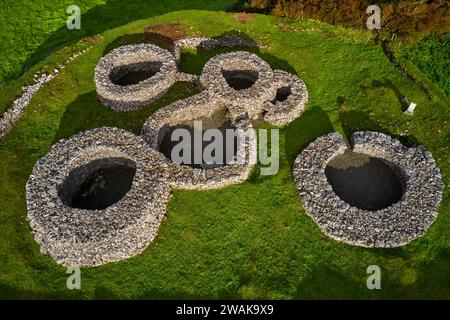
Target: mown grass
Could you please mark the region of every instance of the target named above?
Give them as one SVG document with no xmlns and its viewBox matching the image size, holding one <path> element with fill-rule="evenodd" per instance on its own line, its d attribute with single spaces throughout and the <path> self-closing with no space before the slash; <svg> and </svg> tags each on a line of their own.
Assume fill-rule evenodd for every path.
<svg viewBox="0 0 450 320">
<path fill-rule="evenodd" d="M 448 186 L 450 170 L 450 114 L 447 101 L 429 97 L 418 86 L 401 76 L 371 39 L 370 33 L 348 30 L 310 21 L 294 21 L 259 15 L 246 24 L 237 23 L 232 14 L 203 11 L 182 11 L 138 21 L 103 33 L 104 38 L 93 45 L 88 53 L 78 59 L 36 95 L 20 122 L 0 143 L 0 297 L 20 298 L 267 298 L 271 299 L 320 298 L 450 298 L 449 252 L 450 236 L 449 193 L 446 189 L 437 221 L 433 224 L 425 236 L 403 247 L 394 249 L 369 249 L 354 247 L 328 239 L 304 212 L 291 173 L 292 162 L 298 153 L 318 136 L 333 131 L 349 134 L 357 130 L 377 130 L 426 146 L 433 154 L 443 173 L 444 181 Z M 150 23 L 181 22 L 189 35 L 218 36 L 226 32 L 240 30 L 265 45 L 258 53 L 274 67 L 297 73 L 307 83 L 310 100 L 305 114 L 280 131 L 280 170 L 276 176 L 260 176 L 258 166 L 248 181 L 226 189 L 205 191 L 174 191 L 168 209 L 167 217 L 156 240 L 140 255 L 124 261 L 82 270 L 82 290 L 67 291 L 65 269 L 59 266 L 48 256 L 41 254 L 27 223 L 24 187 L 35 162 L 47 153 L 53 142 L 80 131 L 104 125 L 121 127 L 137 133 L 148 115 L 170 102 L 195 93 L 196 89 L 185 83 L 178 83 L 166 97 L 142 110 L 134 113 L 116 113 L 102 106 L 96 98 L 92 74 L 96 64 L 110 44 L 120 37 L 140 32 Z M 184 51 L 181 66 L 184 71 L 199 73 L 204 63 L 219 51 Z M 382 270 L 382 289 L 371 291 L 366 288 L 367 266 L 378 264 Z M 418 104 L 414 117 L 403 115 L 400 98 L 405 95 Z"/>
</svg>

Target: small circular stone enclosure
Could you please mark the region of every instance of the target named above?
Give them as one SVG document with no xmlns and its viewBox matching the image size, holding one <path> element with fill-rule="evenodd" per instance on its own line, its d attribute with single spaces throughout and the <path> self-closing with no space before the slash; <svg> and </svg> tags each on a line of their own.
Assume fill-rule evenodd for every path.
<svg viewBox="0 0 450 320">
<path fill-rule="evenodd" d="M 442 198 L 443 186 L 439 169 L 430 153 L 421 146 L 411 148 L 404 146 L 397 140 L 379 132 L 357 132 L 352 134 L 349 146 L 337 132 L 320 137 L 303 150 L 294 163 L 294 176 L 305 210 L 314 220 L 325 234 L 334 239 L 354 245 L 368 247 L 395 247 L 407 244 L 414 239 L 423 235 L 437 216 L 437 209 Z"/>
<path fill-rule="evenodd" d="M 170 195 L 170 189 L 163 181 L 167 166 L 161 154 L 149 148 L 141 138 L 123 130 L 112 128 L 101 128 L 84 132 L 55 144 L 46 156 L 37 162 L 26 185 L 28 216 L 36 240 L 40 245 L 41 251 L 49 254 L 60 264 L 69 265 L 94 266 L 131 257 L 143 251 L 156 235 Z"/>
<path fill-rule="evenodd" d="M 120 47 L 112 51 L 103 57 L 98 64 L 95 70 L 95 79 L 97 94 L 104 105 L 108 106 L 117 111 L 133 111 L 154 101 L 163 96 L 176 80 L 177 70 L 177 65 L 173 56 L 170 52 L 166 50 L 151 44 L 139 44 L 135 45 L 128 45 Z"/>
<path fill-rule="evenodd" d="M 275 96 L 272 100 L 266 102 L 264 108 L 264 120 L 269 123 L 275 125 L 285 125 L 291 122 L 300 116 L 306 108 L 308 97 L 308 92 L 305 83 L 296 76 L 285 71 L 279 70 L 274 70 L 274 80 L 272 86 L 277 89 Z"/>
</svg>

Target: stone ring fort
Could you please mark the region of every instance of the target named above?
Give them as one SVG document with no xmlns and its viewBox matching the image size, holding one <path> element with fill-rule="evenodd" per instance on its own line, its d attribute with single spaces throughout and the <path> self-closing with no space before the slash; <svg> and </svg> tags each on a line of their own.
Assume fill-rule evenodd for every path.
<svg viewBox="0 0 450 320">
<path fill-rule="evenodd" d="M 173 53 L 151 44 L 128 45 L 115 49 L 102 58 L 95 69 L 95 82 L 98 96 L 104 105 L 121 112 L 136 110 L 163 96 L 176 81 L 193 81 L 201 88 L 201 93 L 161 108 L 145 121 L 140 137 L 117 128 L 100 128 L 81 133 L 55 144 L 46 156 L 36 163 L 26 186 L 28 216 L 34 236 L 42 251 L 52 256 L 55 261 L 63 265 L 95 266 L 128 258 L 142 252 L 156 236 L 173 188 L 196 189 L 219 188 L 246 181 L 253 167 L 248 155 L 256 140 L 250 138 L 239 145 L 232 159 L 220 166 L 176 164 L 170 160 L 170 135 L 177 127 L 191 130 L 194 122 L 201 119 L 205 127 L 223 130 L 230 128 L 251 132 L 254 124 L 263 121 L 273 125 L 285 125 L 299 117 L 306 108 L 308 93 L 305 83 L 294 74 L 272 68 L 256 54 L 240 51 L 217 55 L 207 62 L 200 76 L 181 73 L 178 68 L 181 47 L 200 47 L 205 48 L 255 46 L 252 42 L 236 37 L 229 37 L 221 40 L 205 38 L 188 38 L 175 41 Z M 306 211 L 329 237 L 354 245 L 370 247 L 393 247 L 403 245 L 424 234 L 436 217 L 443 189 L 440 173 L 431 154 L 422 147 L 409 148 L 387 135 L 371 132 L 357 132 L 352 135 L 349 144 L 337 132 L 320 137 L 301 152 L 295 161 L 293 171 L 302 202 Z M 365 181 L 371 184 L 370 173 L 383 178 L 368 189 L 370 197 L 365 203 L 351 187 L 354 182 L 346 169 L 351 168 L 356 172 L 365 166 L 369 167 Z M 146 75 L 144 79 L 132 84 L 123 82 L 129 73 Z M 236 162 L 239 157 L 247 160 Z"/>
</svg>

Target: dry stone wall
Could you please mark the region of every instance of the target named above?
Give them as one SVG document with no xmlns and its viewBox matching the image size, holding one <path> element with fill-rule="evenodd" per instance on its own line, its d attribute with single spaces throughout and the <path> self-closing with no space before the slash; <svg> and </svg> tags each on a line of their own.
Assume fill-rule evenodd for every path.
<svg viewBox="0 0 450 320">
<path fill-rule="evenodd" d="M 133 111 L 161 97 L 177 81 L 195 81 L 202 90 L 199 94 L 173 103 L 159 110 L 147 119 L 140 136 L 115 128 L 100 128 L 80 133 L 54 145 L 46 156 L 37 162 L 26 186 L 28 217 L 36 240 L 40 245 L 41 251 L 50 255 L 61 265 L 95 266 L 128 258 L 142 252 L 156 236 L 173 188 L 198 189 L 219 188 L 246 180 L 255 162 L 250 152 L 255 146 L 254 135 L 239 144 L 236 157 L 245 161 L 234 161 L 219 167 L 205 167 L 197 168 L 175 163 L 160 151 L 162 139 L 171 127 L 197 120 L 209 120 L 217 113 L 223 113 L 233 127 L 245 133 L 253 132 L 252 122 L 261 118 L 274 125 L 284 125 L 299 117 L 306 107 L 308 93 L 304 82 L 297 77 L 284 71 L 274 70 L 255 54 L 240 51 L 218 55 L 207 62 L 200 77 L 179 72 L 180 49 L 184 47 L 209 48 L 220 46 L 255 46 L 248 41 L 231 37 L 223 40 L 203 38 L 189 38 L 176 41 L 173 53 L 149 44 L 129 45 L 114 50 L 101 59 L 95 71 L 95 80 L 99 98 L 106 105 L 117 111 Z M 439 171 L 430 153 L 422 147 L 408 148 L 386 135 L 374 132 L 357 132 L 352 135 L 349 147 L 339 134 L 333 133 L 319 138 L 308 146 L 297 158 L 294 164 L 294 176 L 306 211 L 329 237 L 354 245 L 372 247 L 393 247 L 405 244 L 424 234 L 436 217 L 436 210 L 441 200 L 443 187 Z M 374 211 L 361 210 L 346 203 L 335 194 L 325 175 L 325 168 L 329 161 L 349 150 L 385 159 L 400 168 L 406 188 L 401 200 L 385 209 Z M 119 166 L 130 172 L 129 187 L 104 208 L 89 209 L 77 207 L 74 198 L 108 193 L 108 172 Z M 119 85 L 114 82 L 128 72 L 152 69 L 154 75 L 133 85 Z"/>
</svg>

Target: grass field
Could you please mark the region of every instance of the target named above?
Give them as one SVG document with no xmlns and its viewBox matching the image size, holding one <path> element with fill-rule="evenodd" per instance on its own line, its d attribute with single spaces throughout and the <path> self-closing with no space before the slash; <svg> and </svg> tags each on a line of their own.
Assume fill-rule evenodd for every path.
<svg viewBox="0 0 450 320">
<path fill-rule="evenodd" d="M 402 76 L 384 55 L 382 49 L 373 43 L 371 33 L 345 29 L 310 21 L 294 21 L 255 14 L 247 23 L 239 23 L 233 13 L 188 10 L 156 16 L 102 32 L 103 38 L 92 45 L 88 53 L 75 61 L 36 95 L 23 117 L 6 137 L 0 141 L 0 297 L 5 298 L 266 298 L 273 299 L 338 298 L 450 298 L 450 211 L 450 192 L 446 189 L 437 220 L 423 237 L 403 247 L 394 249 L 369 249 L 354 247 L 328 239 L 304 212 L 291 173 L 292 162 L 298 153 L 318 136 L 335 130 L 345 134 L 360 130 L 378 130 L 426 146 L 433 154 L 442 171 L 445 185 L 449 184 L 450 168 L 450 113 L 448 98 L 429 96 L 416 85 Z M 102 106 L 96 97 L 93 76 L 95 65 L 111 44 L 141 32 L 148 24 L 181 22 L 188 35 L 216 36 L 229 32 L 239 30 L 265 45 L 260 51 L 254 51 L 274 67 L 296 73 L 306 82 L 309 92 L 308 109 L 300 118 L 281 130 L 280 169 L 278 175 L 261 177 L 257 167 L 248 181 L 232 187 L 213 191 L 175 191 L 157 239 L 140 255 L 124 261 L 82 271 L 82 290 L 66 290 L 66 270 L 58 265 L 48 256 L 40 254 L 27 222 L 24 187 L 35 162 L 47 153 L 53 143 L 80 131 L 105 125 L 119 127 L 138 133 L 147 116 L 170 102 L 196 93 L 196 89 L 187 83 L 177 83 L 166 97 L 140 111 L 131 113 L 116 113 Z M 207 59 L 224 50 L 208 51 L 185 51 L 182 56 L 182 71 L 199 73 Z M 382 289 L 371 291 L 366 288 L 367 266 L 378 264 L 382 271 Z M 72 51 L 89 44 L 81 43 L 63 49 L 25 75 L 22 82 L 36 69 L 63 61 Z M 21 83 L 16 80 L 0 91 L 0 108 L 4 109 Z M 413 117 L 404 115 L 400 101 L 402 96 L 407 96 L 418 105 Z"/>
<path fill-rule="evenodd" d="M 58 49 L 81 38 L 98 34 L 112 28 L 120 26 L 139 19 L 146 18 L 177 10 L 188 9 L 223 10 L 230 8 L 238 0 L 216 0 L 212 1 L 204 0 L 166 0 L 162 1 L 148 0 L 133 0 L 129 1 L 117 0 L 79 0 L 75 2 L 71 0 L 1 0 L 0 5 L 0 52 L 0 87 L 7 81 L 17 77 L 43 59 L 48 59 Z M 81 19 L 82 29 L 68 31 L 66 21 L 69 16 L 66 12 L 67 7 L 75 4 L 80 7 L 82 15 Z"/>
</svg>

